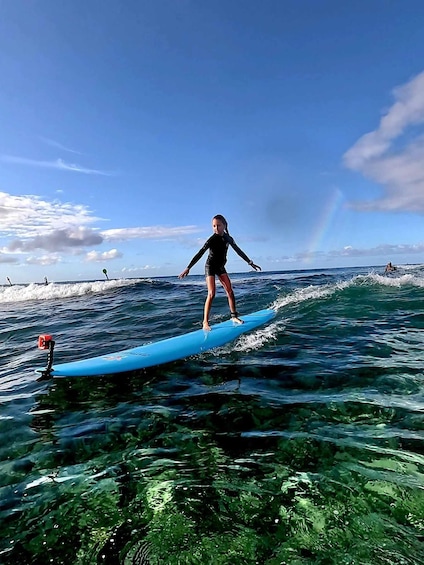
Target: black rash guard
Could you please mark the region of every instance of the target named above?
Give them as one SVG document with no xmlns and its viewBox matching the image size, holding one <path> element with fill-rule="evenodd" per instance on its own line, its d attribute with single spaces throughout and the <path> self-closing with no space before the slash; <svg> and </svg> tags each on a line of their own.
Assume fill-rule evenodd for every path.
<svg viewBox="0 0 424 565">
<path fill-rule="evenodd" d="M 209 248 L 209 252 L 205 266 L 205 272 L 206 276 L 211 276 L 226 274 L 225 266 L 227 259 L 227 251 L 230 244 L 237 254 L 249 264 L 253 263 L 248 257 L 237 245 L 232 237 L 229 234 L 225 233 L 221 236 L 215 233 L 207 240 L 203 246 L 190 262 L 187 268 L 190 270 L 199 260 Z"/>
</svg>

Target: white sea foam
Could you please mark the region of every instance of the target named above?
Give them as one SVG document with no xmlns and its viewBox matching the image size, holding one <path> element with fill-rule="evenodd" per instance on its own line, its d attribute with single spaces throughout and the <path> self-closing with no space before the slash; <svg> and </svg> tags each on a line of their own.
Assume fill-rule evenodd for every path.
<svg viewBox="0 0 424 565">
<path fill-rule="evenodd" d="M 27 285 L 17 285 L 0 287 L 0 303 L 14 303 L 27 301 L 40 300 L 63 299 L 106 292 L 116 288 L 132 286 L 141 281 L 137 279 L 115 279 L 106 281 L 96 281 L 76 283 L 49 283 L 48 285 L 31 283 Z"/>
<path fill-rule="evenodd" d="M 305 287 L 283 296 L 278 297 L 271 306 L 271 308 L 277 311 L 291 304 L 297 304 L 309 300 L 327 298 L 335 292 L 337 288 L 344 285 L 346 283 L 340 283 L 340 285 L 312 286 Z"/>
<path fill-rule="evenodd" d="M 356 282 L 361 284 L 374 283 L 388 287 L 393 287 L 398 288 L 404 286 L 409 286 L 424 287 L 424 271 L 409 272 L 405 273 L 402 267 L 402 272 L 400 269 L 394 273 L 389 275 L 373 272 L 366 275 L 360 275 L 354 278 Z"/>
<path fill-rule="evenodd" d="M 234 351 L 244 351 L 257 350 L 266 344 L 276 339 L 281 332 L 285 322 L 274 322 L 269 325 L 247 334 L 240 336 L 235 345 L 231 349 Z"/>
</svg>

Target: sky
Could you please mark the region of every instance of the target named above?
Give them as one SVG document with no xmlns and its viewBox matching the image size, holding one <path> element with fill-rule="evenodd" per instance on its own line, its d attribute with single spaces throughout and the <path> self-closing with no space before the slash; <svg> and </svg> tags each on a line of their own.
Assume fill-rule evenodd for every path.
<svg viewBox="0 0 424 565">
<path fill-rule="evenodd" d="M 177 276 L 212 233 L 211 221 L 214 214 L 224 214 L 236 243 L 265 271 L 316 269 L 424 262 L 424 3 L 420 0 L 148 0 L 0 0 L 0 284 L 12 283 L 101 279 L 105 268 L 110 278 Z M 229 273 L 250 270 L 247 264 L 230 249 L 227 267 Z M 205 256 L 190 273 L 203 274 Z"/>
</svg>

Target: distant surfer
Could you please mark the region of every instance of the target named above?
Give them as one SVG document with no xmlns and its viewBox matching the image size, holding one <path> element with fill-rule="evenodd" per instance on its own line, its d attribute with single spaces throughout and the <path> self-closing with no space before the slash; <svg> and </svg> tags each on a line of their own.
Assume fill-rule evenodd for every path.
<svg viewBox="0 0 424 565">
<path fill-rule="evenodd" d="M 103 271 L 102 271 L 105 276 L 107 280 L 109 280 L 108 273 L 107 274 L 107 269 L 105 268 L 104 267 Z"/>
<path fill-rule="evenodd" d="M 395 266 L 394 267 L 390 261 L 386 266 L 385 269 L 385 273 L 396 271 L 398 269 Z"/>
<path fill-rule="evenodd" d="M 6 277 L 7 281 L 8 282 L 11 287 L 12 285 L 12 283 L 9 277 Z"/>
<path fill-rule="evenodd" d="M 47 285 L 49 284 L 48 281 L 47 277 L 45 275 L 44 280 L 44 284 Z"/>
<path fill-rule="evenodd" d="M 179 276 L 180 280 L 188 275 L 190 270 L 199 260 L 208 249 L 209 251 L 205 266 L 205 273 L 208 292 L 204 307 L 203 330 L 210 330 L 209 319 L 212 304 L 216 291 L 215 277 L 218 277 L 226 292 L 230 309 L 232 319 L 239 324 L 243 323 L 236 309 L 236 305 L 235 298 L 230 279 L 225 269 L 228 247 L 231 246 L 239 256 L 243 259 L 256 271 L 261 270 L 259 266 L 253 263 L 243 251 L 237 246 L 228 229 L 228 224 L 225 218 L 220 214 L 213 217 L 212 222 L 213 233 L 194 257 L 193 257 L 188 266 Z"/>
</svg>

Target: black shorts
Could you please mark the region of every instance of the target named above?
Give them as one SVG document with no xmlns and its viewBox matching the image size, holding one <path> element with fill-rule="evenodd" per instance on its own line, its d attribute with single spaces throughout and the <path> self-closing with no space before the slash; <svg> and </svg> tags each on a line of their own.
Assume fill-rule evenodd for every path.
<svg viewBox="0 0 424 565">
<path fill-rule="evenodd" d="M 208 264 L 207 262 L 205 265 L 205 276 L 219 276 L 227 273 L 224 265 Z"/>
</svg>

